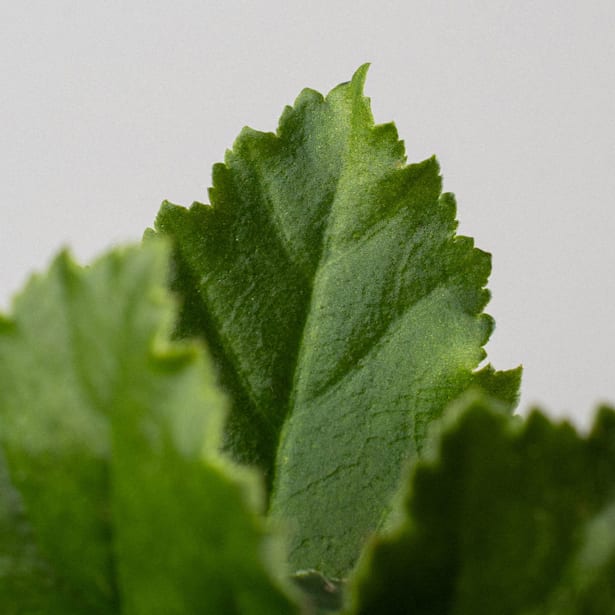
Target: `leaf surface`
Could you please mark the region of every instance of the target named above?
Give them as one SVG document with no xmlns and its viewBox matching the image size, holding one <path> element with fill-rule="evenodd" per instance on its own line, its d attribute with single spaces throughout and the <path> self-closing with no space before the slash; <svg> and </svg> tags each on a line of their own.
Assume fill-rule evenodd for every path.
<svg viewBox="0 0 615 615">
<path fill-rule="evenodd" d="M 557 613 L 611 613 L 613 603 L 612 575 L 615 558 L 614 524 L 615 482 L 615 413 L 605 408 L 599 413 L 592 432 L 584 439 L 568 423 L 554 424 L 536 410 L 523 422 L 502 414 L 499 407 L 483 398 L 475 398 L 444 427 L 434 458 L 419 463 L 412 475 L 405 507 L 407 517 L 394 533 L 374 538 L 351 583 L 352 604 L 345 612 L 364 615 L 382 613 L 428 615 L 553 615 Z"/>
<path fill-rule="evenodd" d="M 438 163 L 434 158 L 408 166 L 394 124 L 375 125 L 363 88 L 367 67 L 361 67 L 349 83 L 344 83 L 325 96 L 307 89 L 283 113 L 276 134 L 244 129 L 222 163 L 214 166 L 209 205 L 196 203 L 188 210 L 165 202 L 156 221 L 157 232 L 174 238 L 176 254 L 173 286 L 185 300 L 178 335 L 201 334 L 210 344 L 232 406 L 226 441 L 236 458 L 264 467 L 271 485 L 270 510 L 272 517 L 289 521 L 294 529 L 290 558 L 293 569 L 315 568 L 330 576 L 344 576 L 354 563 L 365 537 L 385 519 L 387 504 L 399 481 L 401 467 L 421 452 L 429 425 L 449 401 L 475 382 L 473 371 L 482 359 L 493 321 L 481 312 L 489 297 L 484 287 L 490 270 L 490 256 L 474 247 L 470 238 L 456 236 L 455 201 L 451 193 L 442 193 Z M 513 398 L 518 374 L 505 373 L 500 380 L 484 373 L 483 384 L 500 385 Z"/>
<path fill-rule="evenodd" d="M 0 567 L 0 592 L 4 612 L 30 613 L 32 597 L 59 588 L 59 597 L 68 596 L 65 606 L 42 612 L 143 614 L 238 613 L 260 614 L 297 612 L 290 597 L 276 576 L 261 518 L 254 512 L 258 486 L 253 475 L 242 475 L 218 456 L 224 408 L 207 356 L 198 344 L 170 342 L 169 331 L 176 314 L 166 286 L 169 252 L 159 241 L 143 247 L 113 251 L 86 269 L 78 268 L 64 252 L 56 259 L 47 275 L 35 278 L 15 302 L 13 318 L 3 321 L 0 337 L 0 442 L 6 454 L 8 471 L 0 483 L 0 536 L 19 529 L 0 545 L 0 561 L 8 561 L 8 578 Z M 16 561 L 24 573 L 15 581 Z"/>
<path fill-rule="evenodd" d="M 71 295 L 75 288 L 71 264 L 65 252 L 57 257 L 46 276 L 33 277 L 22 294 L 15 299 L 13 319 L 4 322 L 0 331 L 0 442 L 5 454 L 10 481 L 22 507 L 20 525 L 30 530 L 23 534 L 24 542 L 2 544 L 3 557 L 15 558 L 23 548 L 37 554 L 34 565 L 48 569 L 50 585 L 64 588 L 75 597 L 75 604 L 92 613 L 113 613 L 118 603 L 117 587 L 114 583 L 109 501 L 106 496 L 109 486 L 109 446 L 108 427 L 91 396 L 89 386 L 82 376 L 87 359 L 76 354 L 73 342 L 76 322 Z M 18 595 L 5 599 L 18 612 L 26 595 Z M 108 340 L 97 329 L 90 332 L 99 346 Z M 14 509 L 9 502 L 15 498 L 3 490 L 3 505 Z M 101 356 L 101 370 L 110 357 L 108 353 Z M 93 348 L 89 361 L 98 356 L 98 348 Z M 38 589 L 34 584 L 31 590 L 35 595 Z M 81 320 L 90 318 L 87 312 Z"/>
<path fill-rule="evenodd" d="M 580 613 L 584 615 L 612 615 L 615 611 L 615 587 L 613 583 L 615 576 L 615 502 L 611 503 L 584 527 L 581 545 L 578 551 L 568 564 L 559 584 L 547 601 L 547 605 L 539 607 L 527 615 L 576 615 Z"/>
<path fill-rule="evenodd" d="M 60 583 L 49 564 L 41 555 L 32 532 L 32 528 L 25 515 L 19 493 L 15 489 L 10 480 L 4 457 L 0 452 L 0 603 L 3 615 L 22 615 L 26 613 L 43 613 L 47 615 L 85 615 L 92 612 L 75 596 Z"/>
</svg>

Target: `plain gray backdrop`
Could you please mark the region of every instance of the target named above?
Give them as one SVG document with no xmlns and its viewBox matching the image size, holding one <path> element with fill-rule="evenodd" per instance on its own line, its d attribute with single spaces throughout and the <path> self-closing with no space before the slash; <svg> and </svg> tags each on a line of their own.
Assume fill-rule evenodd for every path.
<svg viewBox="0 0 615 615">
<path fill-rule="evenodd" d="M 445 190 L 456 193 L 461 233 L 475 237 L 478 247 L 493 253 L 492 298 L 487 310 L 498 323 L 486 350 L 497 368 L 525 365 L 521 412 L 538 403 L 553 415 L 567 415 L 586 425 L 597 401 L 615 402 L 615 170 L 615 1 L 371 1 L 250 2 L 212 0 L 203 2 L 35 1 L 3 2 L 0 11 L 0 210 L 0 307 L 5 311 L 30 272 L 43 270 L 59 247 L 68 245 L 83 263 L 115 244 L 138 241 L 164 198 L 180 204 L 207 200 L 211 165 L 220 160 L 244 124 L 266 131 L 275 130 L 280 113 L 306 85 L 324 93 L 349 77 L 362 62 L 372 62 L 366 87 L 377 122 L 395 121 L 412 163 L 436 153 L 442 166 Z"/>
</svg>

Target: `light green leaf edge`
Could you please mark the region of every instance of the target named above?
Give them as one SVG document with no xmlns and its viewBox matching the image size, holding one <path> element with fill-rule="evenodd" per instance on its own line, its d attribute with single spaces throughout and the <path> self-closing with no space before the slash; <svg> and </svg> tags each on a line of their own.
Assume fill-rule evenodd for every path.
<svg viewBox="0 0 615 615">
<path fill-rule="evenodd" d="M 283 114 L 276 134 L 244 128 L 223 162 L 214 166 L 209 206 L 195 202 L 189 210 L 164 202 L 156 221 L 156 231 L 175 240 L 174 288 L 184 300 L 177 335 L 201 335 L 207 340 L 232 403 L 226 443 L 237 459 L 262 466 L 272 487 L 270 515 L 291 524 L 290 563 L 296 569 L 315 568 L 330 576 L 344 576 L 352 566 L 366 537 L 385 519 L 389 499 L 396 490 L 402 467 L 421 452 L 430 422 L 439 417 L 445 405 L 471 385 L 502 388 L 514 404 L 520 371 L 496 373 L 490 366 L 479 375 L 472 374 L 482 359 L 493 321 L 481 312 L 490 294 L 484 289 L 490 269 L 490 255 L 474 248 L 472 239 L 456 236 L 454 195 L 441 192 L 441 178 L 435 157 L 408 167 L 394 124 L 374 125 L 369 102 L 362 93 L 368 65 L 363 65 L 350 80 L 324 96 L 307 88 Z"/>
<path fill-rule="evenodd" d="M 612 574 L 615 569 L 615 541 L 604 538 L 614 530 L 615 482 L 615 411 L 604 407 L 598 412 L 590 434 L 582 438 L 569 423 L 553 423 L 536 409 L 525 421 L 507 415 L 502 405 L 477 394 L 458 401 L 439 430 L 437 444 L 411 474 L 405 504 L 406 516 L 395 530 L 372 538 L 349 584 L 348 605 L 342 612 L 353 615 L 400 614 L 431 615 L 545 615 L 586 613 L 590 615 L 614 612 Z"/>
<path fill-rule="evenodd" d="M 34 277 L 14 302 L 14 317 L 3 318 L 0 330 L 0 441 L 9 465 L 0 482 L 0 535 L 12 538 L 0 544 L 0 604 L 7 613 L 44 612 L 48 615 L 82 613 L 171 614 L 240 612 L 249 614 L 296 613 L 291 590 L 280 579 L 279 558 L 255 508 L 259 484 L 254 475 L 227 463 L 218 455 L 224 406 L 213 380 L 210 362 L 200 344 L 169 342 L 168 333 L 177 313 L 167 290 L 169 246 L 159 240 L 143 247 L 114 250 L 84 270 L 75 265 L 65 251 L 56 258 L 47 275 Z"/>
</svg>

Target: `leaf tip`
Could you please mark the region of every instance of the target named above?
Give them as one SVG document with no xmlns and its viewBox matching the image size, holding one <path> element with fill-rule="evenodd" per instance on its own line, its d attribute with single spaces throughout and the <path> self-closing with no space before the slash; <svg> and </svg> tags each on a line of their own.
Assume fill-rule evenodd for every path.
<svg viewBox="0 0 615 615">
<path fill-rule="evenodd" d="M 351 83 L 359 87 L 362 92 L 366 80 L 367 74 L 371 65 L 372 64 L 368 62 L 361 65 L 354 73 L 352 78 Z"/>
</svg>

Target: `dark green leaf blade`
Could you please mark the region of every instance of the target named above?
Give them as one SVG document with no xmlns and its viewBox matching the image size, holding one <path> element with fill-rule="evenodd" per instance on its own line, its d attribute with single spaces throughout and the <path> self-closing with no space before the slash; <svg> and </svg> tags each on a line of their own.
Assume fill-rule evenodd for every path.
<svg viewBox="0 0 615 615">
<path fill-rule="evenodd" d="M 519 395 L 522 373 L 522 367 L 520 366 L 514 369 L 502 371 L 496 371 L 490 364 L 474 373 L 472 387 L 477 387 L 490 397 L 499 401 L 506 405 L 511 413 L 512 413 L 517 406 L 519 401 Z"/>
<path fill-rule="evenodd" d="M 291 543 L 291 567 L 316 568 L 331 576 L 344 576 L 353 565 L 364 539 L 379 523 L 398 482 L 402 465 L 421 451 L 429 423 L 440 415 L 445 405 L 473 383 L 473 370 L 479 365 L 493 322 L 481 312 L 489 297 L 484 287 L 490 270 L 490 256 L 474 248 L 472 240 L 456 236 L 455 203 L 452 194 L 442 194 L 438 163 L 433 158 L 406 167 L 404 149 L 392 124 L 374 125 L 368 99 L 362 96 L 367 67 L 360 68 L 351 81 L 337 87 L 325 97 L 308 89 L 283 114 L 276 134 L 244 130 L 222 164 L 214 166 L 211 206 L 196 203 L 190 210 L 164 203 L 156 222 L 158 232 L 172 236 L 177 250 L 175 288 L 186 298 L 180 332 L 201 333 L 211 345 L 233 403 L 228 439 L 236 457 L 258 463 L 273 477 L 270 512 L 275 518 L 291 520 L 296 530 Z"/>
<path fill-rule="evenodd" d="M 611 574 L 614 555 L 612 540 L 605 556 L 588 576 L 587 554 L 595 558 L 596 539 L 591 529 L 612 505 L 615 494 L 615 412 L 608 410 L 601 411 L 591 435 L 584 439 L 567 423 L 553 424 L 536 410 L 524 423 L 507 416 L 502 407 L 477 396 L 457 412 L 441 433 L 438 453 L 428 461 L 420 462 L 413 473 L 406 505 L 407 518 L 393 534 L 374 538 L 352 580 L 352 604 L 346 612 L 363 615 L 380 613 L 428 615 L 490 615 L 555 614 L 563 596 L 568 598 L 570 613 L 598 612 L 574 609 L 590 602 L 587 582 L 596 571 L 597 602 L 604 598 L 611 585 L 604 583 L 606 573 Z"/>
<path fill-rule="evenodd" d="M 546 604 L 528 612 L 527 615 L 612 615 L 615 611 L 615 550 L 615 503 L 611 503 L 584 527 L 582 544 L 576 555 L 570 562 L 557 588 L 553 591 Z"/>
</svg>

